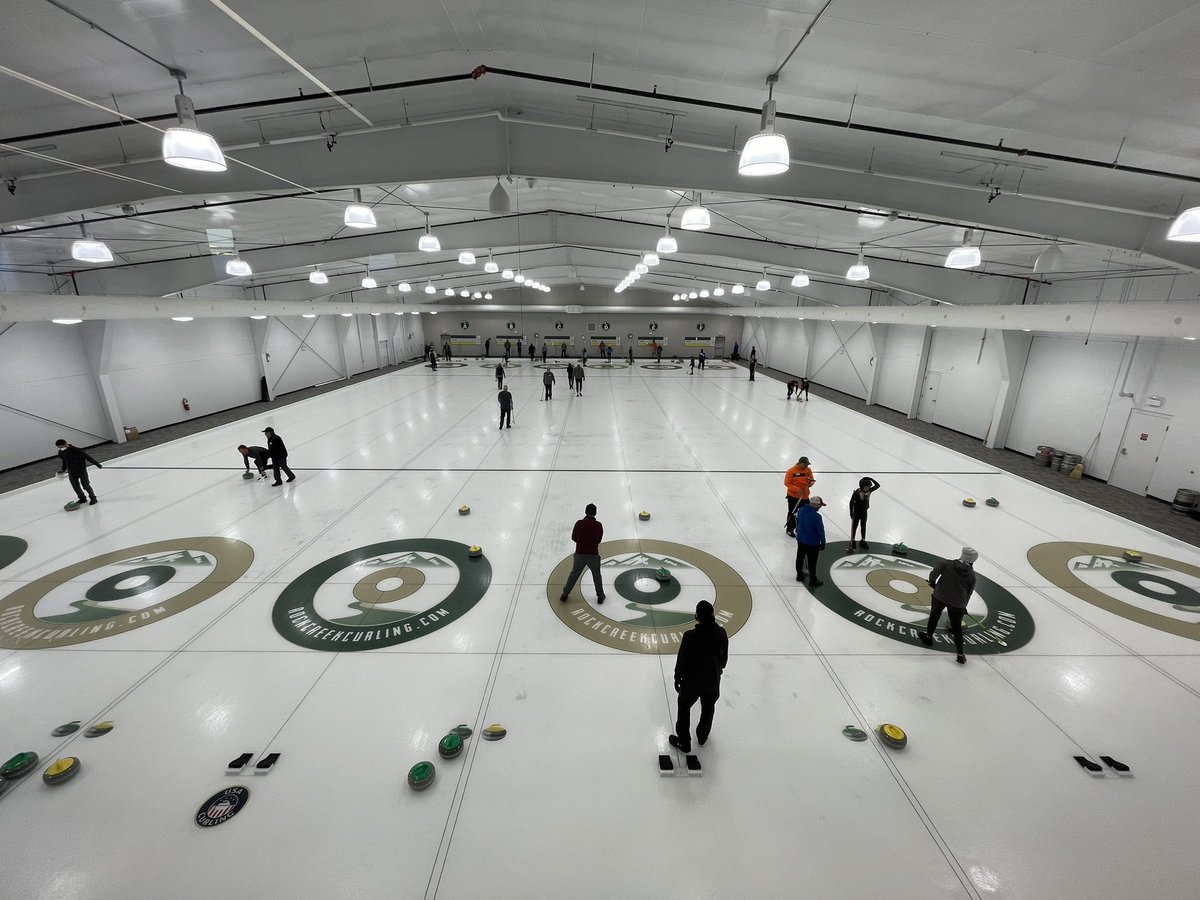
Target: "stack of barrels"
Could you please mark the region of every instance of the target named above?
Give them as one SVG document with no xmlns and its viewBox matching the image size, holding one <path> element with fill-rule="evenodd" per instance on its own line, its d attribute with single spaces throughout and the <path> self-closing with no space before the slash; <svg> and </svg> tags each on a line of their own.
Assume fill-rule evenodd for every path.
<svg viewBox="0 0 1200 900">
<path fill-rule="evenodd" d="M 1177 490 L 1174 501 L 1171 507 L 1172 511 L 1181 515 L 1190 515 L 1194 518 L 1200 519 L 1200 491 L 1182 488 Z"/>
</svg>

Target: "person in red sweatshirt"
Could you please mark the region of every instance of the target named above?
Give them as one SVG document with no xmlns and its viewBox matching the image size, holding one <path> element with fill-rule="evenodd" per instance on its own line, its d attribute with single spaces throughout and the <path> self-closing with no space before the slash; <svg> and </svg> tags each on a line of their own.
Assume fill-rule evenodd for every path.
<svg viewBox="0 0 1200 900">
<path fill-rule="evenodd" d="M 591 570 L 596 591 L 598 604 L 603 603 L 605 597 L 601 574 L 601 559 L 598 547 L 603 538 L 603 525 L 596 519 L 597 507 L 590 502 L 585 509 L 585 517 L 575 523 L 571 536 L 576 545 L 572 570 L 560 597 L 560 601 L 565 603 L 585 567 Z"/>
</svg>

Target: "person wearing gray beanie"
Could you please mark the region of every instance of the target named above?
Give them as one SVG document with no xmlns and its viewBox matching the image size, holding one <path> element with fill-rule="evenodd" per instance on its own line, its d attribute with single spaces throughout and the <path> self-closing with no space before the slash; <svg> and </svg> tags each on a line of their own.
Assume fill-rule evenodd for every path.
<svg viewBox="0 0 1200 900">
<path fill-rule="evenodd" d="M 947 614 L 957 654 L 957 662 L 964 665 L 966 661 L 962 631 L 962 620 L 976 584 L 976 576 L 972 566 L 978 558 L 978 552 L 971 547 L 963 547 L 959 558 L 955 560 L 943 560 L 929 572 L 928 582 L 933 589 L 931 608 L 927 630 L 917 635 L 926 646 L 933 647 L 933 634 L 944 610 Z"/>
</svg>

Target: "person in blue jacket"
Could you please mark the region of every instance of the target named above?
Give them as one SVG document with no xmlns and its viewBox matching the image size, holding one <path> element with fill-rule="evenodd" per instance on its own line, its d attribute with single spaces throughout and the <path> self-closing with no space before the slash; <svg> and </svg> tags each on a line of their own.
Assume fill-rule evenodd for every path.
<svg viewBox="0 0 1200 900">
<path fill-rule="evenodd" d="M 797 543 L 796 570 L 798 582 L 803 582 L 806 560 L 808 571 L 808 584 L 810 588 L 820 587 L 824 583 L 817 578 L 817 559 L 820 551 L 824 549 L 826 544 L 824 524 L 818 509 L 826 505 L 820 496 L 812 496 L 806 504 L 798 505 L 795 517 L 795 532 Z"/>
</svg>

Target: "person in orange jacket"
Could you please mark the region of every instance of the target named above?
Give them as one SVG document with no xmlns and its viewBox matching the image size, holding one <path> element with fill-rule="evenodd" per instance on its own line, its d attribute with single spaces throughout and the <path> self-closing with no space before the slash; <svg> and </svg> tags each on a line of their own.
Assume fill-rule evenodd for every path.
<svg viewBox="0 0 1200 900">
<path fill-rule="evenodd" d="M 795 530 L 794 517 L 796 508 L 800 501 L 809 499 L 811 488 L 815 482 L 808 458 L 802 456 L 795 465 L 788 470 L 783 478 L 787 492 L 787 503 L 788 511 L 785 523 L 785 530 L 789 537 L 795 537 Z"/>
</svg>

